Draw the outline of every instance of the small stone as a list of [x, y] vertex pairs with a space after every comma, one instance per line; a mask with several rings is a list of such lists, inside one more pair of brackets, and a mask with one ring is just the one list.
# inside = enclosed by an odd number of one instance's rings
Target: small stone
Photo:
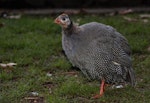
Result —
[[45, 74], [49, 77], [51, 77], [53, 75], [50, 73]]
[[123, 88], [123, 85], [119, 85], [117, 86], [115, 87], [117, 88]]
[[37, 92], [32, 92], [30, 93], [34, 96], [38, 96], [40, 94]]

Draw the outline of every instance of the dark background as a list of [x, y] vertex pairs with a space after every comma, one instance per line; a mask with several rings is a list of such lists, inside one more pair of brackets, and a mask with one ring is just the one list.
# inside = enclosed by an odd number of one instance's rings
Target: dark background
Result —
[[136, 6], [141, 7], [146, 7], [150, 6], [150, 0], [0, 0], [0, 8], [18, 9], [21, 8], [96, 8], [109, 7], [107, 8], [112, 7], [138, 7]]

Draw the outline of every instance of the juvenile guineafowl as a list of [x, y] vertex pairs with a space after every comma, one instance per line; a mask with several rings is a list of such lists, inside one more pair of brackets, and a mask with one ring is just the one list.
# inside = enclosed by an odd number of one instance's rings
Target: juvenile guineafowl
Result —
[[62, 14], [55, 19], [55, 23], [59, 24], [62, 28], [62, 46], [64, 51], [72, 65], [77, 67], [82, 71], [85, 76], [91, 80], [95, 79], [101, 81], [100, 92], [101, 93], [93, 97], [98, 98], [103, 95], [105, 83], [110, 84], [117, 84], [115, 85], [124, 84], [131, 84], [133, 87], [135, 84], [135, 77], [134, 72], [132, 68], [131, 57], [130, 58], [131, 52], [128, 43], [124, 36], [123, 36], [112, 27], [107, 25], [95, 22], [88, 23], [80, 26], [75, 25], [71, 20], [67, 14]]

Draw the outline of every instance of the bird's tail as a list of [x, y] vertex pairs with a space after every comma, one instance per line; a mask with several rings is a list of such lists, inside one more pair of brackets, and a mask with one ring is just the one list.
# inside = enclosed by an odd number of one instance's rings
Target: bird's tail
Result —
[[133, 68], [130, 68], [128, 74], [127, 75], [127, 79], [129, 83], [130, 81], [130, 84], [134, 87], [136, 84], [135, 74]]

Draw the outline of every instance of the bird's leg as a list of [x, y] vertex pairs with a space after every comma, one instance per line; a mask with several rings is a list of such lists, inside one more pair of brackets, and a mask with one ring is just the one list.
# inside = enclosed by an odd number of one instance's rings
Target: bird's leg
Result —
[[104, 92], [104, 91], [105, 87], [104, 89], [105, 85], [105, 81], [103, 80], [102, 80], [100, 88], [100, 96], [102, 96]]
[[100, 98], [104, 93], [104, 91], [105, 87], [104, 89], [105, 85], [105, 81], [106, 80], [102, 79], [100, 87], [100, 93], [94, 96], [93, 98], [95, 99]]

